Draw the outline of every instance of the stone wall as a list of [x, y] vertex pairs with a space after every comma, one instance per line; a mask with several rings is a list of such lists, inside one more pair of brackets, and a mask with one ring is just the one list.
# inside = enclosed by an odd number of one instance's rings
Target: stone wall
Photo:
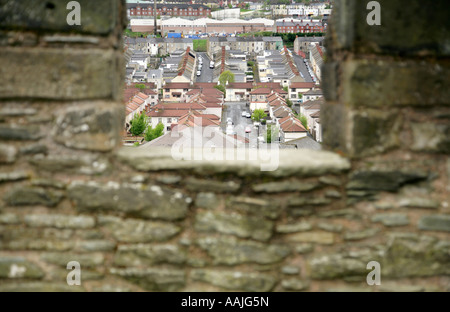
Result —
[[[82, 27], [67, 27], [65, 1], [0, 1], [0, 290], [83, 291], [147, 290], [168, 291], [202, 290], [269, 291], [305, 291], [356, 290], [366, 291], [427, 290], [449, 291], [450, 220], [448, 191], [450, 171], [449, 144], [448, 37], [441, 27], [448, 24], [444, 1], [432, 1], [442, 9], [428, 13], [435, 18], [416, 19], [418, 8], [409, 1], [381, 1], [383, 12], [382, 26], [371, 28], [365, 24], [365, 1], [340, 1], [330, 33], [324, 79], [327, 100], [322, 117], [327, 148], [335, 152], [280, 151], [280, 168], [272, 172], [261, 172], [257, 161], [175, 161], [168, 150], [157, 150], [144, 154], [133, 148], [119, 148], [124, 108], [120, 102], [123, 73], [121, 34], [124, 24], [124, 6], [120, 0], [95, 2], [79, 0], [82, 7]], [[79, 261], [82, 271], [82, 286], [67, 286], [68, 261]], [[377, 260], [381, 266], [382, 282], [381, 286], [368, 286], [366, 264]], [[432, 35], [416, 36], [425, 22], [432, 27]], [[420, 14], [427, 14], [427, 6], [421, 6]]]

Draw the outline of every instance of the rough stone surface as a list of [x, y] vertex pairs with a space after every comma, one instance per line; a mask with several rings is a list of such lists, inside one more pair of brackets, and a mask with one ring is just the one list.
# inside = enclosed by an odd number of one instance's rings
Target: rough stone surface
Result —
[[437, 276], [441, 276], [450, 274], [450, 269], [448, 265], [448, 260], [450, 249], [450, 243], [447, 241], [440, 241], [435, 238], [426, 236], [422, 236], [411, 234], [400, 234], [398, 235], [393, 235], [388, 243], [385, 253], [386, 255], [386, 260], [382, 265], [383, 268], [382, 273], [391, 278], [412, 277]]
[[15, 171], [11, 172], [1, 172], [0, 175], [0, 183], [8, 182], [12, 182], [17, 181], [28, 179], [30, 176], [30, 174], [26, 172], [22, 171]]
[[292, 278], [290, 279], [286, 279], [282, 280], [281, 285], [283, 288], [284, 289], [290, 291], [300, 291], [307, 290], [309, 287], [309, 283], [296, 278]]
[[239, 196], [241, 197], [232, 197], [227, 204], [227, 207], [230, 209], [255, 215], [262, 216], [272, 219], [277, 219], [282, 211], [277, 203], [269, 200], [257, 198], [245, 197]]
[[67, 1], [61, 0], [53, 0], [50, 2], [38, 2], [31, 0], [24, 0], [19, 3], [12, 0], [1, 0], [0, 5], [3, 9], [0, 13], [0, 28], [20, 28], [34, 30], [47, 30], [61, 32], [71, 32], [75, 31], [85, 33], [100, 34], [104, 35], [112, 31], [117, 21], [118, 13], [118, 5], [119, 1], [113, 0], [107, 0], [98, 5], [94, 5], [90, 0], [78, 0], [82, 9], [81, 20], [81, 25], [72, 26], [67, 24], [67, 15], [70, 11], [67, 10]]
[[439, 202], [435, 200], [421, 197], [406, 197], [408, 198], [404, 198], [399, 201], [399, 206], [401, 207], [416, 208], [431, 209], [435, 209], [439, 208]]
[[108, 169], [109, 164], [107, 160], [96, 156], [84, 154], [85, 155], [50, 155], [46, 157], [39, 155], [34, 156], [29, 162], [34, 165], [37, 170], [41, 171], [59, 173], [63, 172], [73, 174], [78, 174], [95, 175], [103, 173]]
[[41, 205], [51, 207], [55, 206], [61, 201], [63, 197], [63, 193], [56, 191], [47, 190], [42, 188], [28, 187], [20, 187], [12, 190], [9, 194], [5, 196], [5, 201], [8, 205], [15, 206]]
[[25, 283], [22, 281], [18, 282], [10, 283], [12, 282], [4, 283], [0, 283], [0, 291], [3, 292], [63, 292], [82, 292], [86, 290], [82, 286], [76, 287], [70, 286], [65, 283], [57, 282], [53, 283], [49, 282], [35, 282]]
[[[352, 156], [360, 158], [360, 157], [373, 155], [381, 153], [399, 145], [399, 140], [396, 136], [399, 131], [401, 123], [398, 115], [377, 110], [367, 110], [362, 114], [357, 114], [353, 116], [353, 128], [352, 151]], [[385, 131], [385, 129], [390, 129], [390, 131]]]
[[0, 144], [0, 164], [8, 164], [13, 163], [16, 161], [17, 155], [17, 149], [13, 146], [4, 144]]
[[342, 225], [327, 223], [319, 223], [317, 226], [319, 229], [330, 232], [338, 233], [342, 232], [343, 228], [343, 226]]
[[253, 191], [259, 193], [272, 193], [293, 192], [303, 192], [310, 191], [318, 187], [320, 185], [316, 182], [309, 182], [309, 183], [297, 181], [285, 181], [281, 182], [275, 182], [253, 185], [252, 188]]
[[198, 192], [195, 202], [196, 206], [200, 208], [211, 209], [215, 209], [219, 205], [219, 201], [216, 195], [213, 193], [207, 192], [209, 193], [201, 192], [199, 194]]
[[120, 134], [122, 130], [120, 126], [123, 122], [124, 111], [122, 106], [102, 105], [99, 103], [89, 103], [89, 105], [83, 106], [79, 105], [76, 107], [57, 113], [56, 123], [52, 133], [55, 141], [67, 147], [77, 149], [105, 152], [109, 151], [118, 146], [121, 139]]
[[93, 228], [95, 225], [95, 220], [93, 217], [83, 216], [54, 215], [46, 215], [25, 215], [24, 220], [25, 224], [32, 227], [48, 227], [63, 228], [84, 229]]
[[169, 264], [180, 265], [186, 263], [186, 252], [182, 249], [175, 245], [152, 245], [141, 244], [137, 245], [120, 245], [114, 258], [114, 264], [117, 266], [123, 266], [127, 267], [132, 266], [136, 267], [149, 266], [160, 264]]
[[308, 231], [312, 229], [312, 225], [310, 223], [306, 222], [299, 222], [301, 223], [289, 224], [283, 224], [279, 225], [275, 228], [277, 233], [286, 234], [300, 232]]
[[120, 222], [114, 222], [107, 225], [110, 229], [115, 239], [120, 242], [129, 243], [141, 243], [165, 241], [171, 238], [180, 232], [180, 227], [170, 223], [141, 221], [141, 220], [128, 219]]
[[181, 176], [173, 175], [164, 175], [162, 176], [158, 176], [156, 180], [161, 183], [166, 184], [173, 185], [171, 184], [176, 184], [182, 180], [182, 178]]
[[[432, 65], [424, 62], [404, 61], [399, 62], [378, 60], [374, 61], [368, 60], [359, 60], [347, 62], [344, 67], [343, 79], [344, 84], [348, 84], [343, 98], [347, 105], [377, 107], [383, 107], [387, 102], [392, 106], [404, 106], [409, 105], [414, 106], [425, 105], [444, 104], [450, 96], [449, 89], [444, 87], [450, 83], [450, 67], [446, 64], [437, 64]], [[415, 88], [419, 85], [423, 86], [419, 91]]]
[[371, 218], [372, 222], [381, 222], [383, 225], [388, 226], [403, 226], [407, 225], [411, 222], [410, 221], [407, 215], [403, 214], [376, 214]]
[[429, 215], [431, 216], [426, 216], [420, 219], [418, 224], [418, 228], [421, 230], [434, 231], [441, 231], [450, 232], [450, 215]]
[[370, 228], [372, 229], [368, 229], [359, 231], [349, 231], [344, 233], [344, 240], [352, 241], [361, 240], [375, 236], [379, 231], [379, 230], [375, 228]]
[[213, 192], [220, 192], [229, 193], [236, 192], [240, 187], [240, 183], [232, 181], [224, 182], [197, 179], [195, 178], [187, 178], [185, 182], [187, 190], [197, 191], [201, 191], [206, 190]]
[[37, 143], [39, 144], [37, 144], [27, 145], [20, 148], [19, 150], [21, 155], [34, 155], [41, 154], [45, 155], [48, 154], [48, 148], [46, 145]]
[[314, 249], [314, 248], [313, 244], [307, 243], [303, 244], [299, 244], [294, 247], [295, 252], [299, 254], [306, 254], [311, 253]]
[[378, 255], [368, 250], [362, 250], [364, 251], [355, 252], [350, 255], [346, 254], [332, 254], [320, 256], [315, 256], [308, 260], [307, 264], [312, 278], [321, 280], [323, 279], [327, 280], [353, 277], [361, 278], [361, 280], [365, 280], [366, 276], [369, 272], [366, 268], [367, 262], [380, 260]]
[[194, 226], [197, 231], [202, 232], [219, 232], [225, 234], [229, 234], [244, 238], [251, 238], [257, 240], [266, 241], [271, 238], [273, 229], [273, 223], [260, 217], [246, 216], [235, 214], [212, 212], [207, 212], [205, 213], [197, 213]]
[[331, 201], [330, 199], [318, 197], [295, 197], [288, 200], [288, 206], [292, 207], [311, 206], [320, 206], [329, 204]]
[[24, 258], [18, 257], [0, 257], [0, 279], [40, 279], [44, 276], [44, 272], [36, 265], [34, 263], [30, 262]]
[[[34, 126], [12, 125], [4, 125], [0, 124], [0, 139], [7, 141], [34, 141], [39, 140], [43, 136], [40, 132], [38, 126]], [[14, 151], [10, 150], [6, 152], [9, 154], [11, 154], [13, 158], [17, 152], [14, 148]], [[0, 87], [0, 97], [1, 93], [2, 87]], [[1, 56], [1, 51], [0, 54]]]
[[253, 292], [266, 292], [272, 290], [276, 283], [276, 279], [272, 276], [267, 274], [260, 274], [241, 272], [236, 271], [210, 270], [196, 269], [191, 272], [191, 279], [207, 283], [226, 289], [231, 290]]
[[102, 253], [77, 254], [65, 253], [43, 253], [40, 258], [44, 261], [53, 264], [61, 266], [66, 267], [70, 261], [76, 261], [80, 263], [81, 267], [92, 267], [94, 268], [103, 265], [105, 259]]
[[123, 278], [149, 291], [177, 291], [186, 285], [186, 275], [184, 270], [154, 268], [127, 268], [123, 269], [113, 268], [109, 271], [113, 274]]
[[[107, 50], [93, 49], [86, 50], [70, 49], [35, 48], [31, 50], [18, 48], [3, 48], [0, 52], [0, 98], [29, 98], [65, 100], [97, 99], [102, 98], [117, 99], [120, 75], [115, 74], [119, 64], [119, 55]], [[0, 138], [4, 139], [35, 140], [41, 137], [39, 133], [28, 128], [10, 128], [0, 127]], [[17, 79], [21, 81], [20, 86], [13, 82]]]
[[295, 266], [284, 266], [283, 268], [282, 266], [281, 272], [286, 275], [298, 275], [300, 272], [300, 268]]
[[287, 246], [271, 244], [266, 244], [247, 241], [239, 241], [233, 238], [202, 238], [197, 240], [198, 245], [210, 255], [214, 260], [215, 264], [233, 265], [238, 264], [248, 263], [267, 264], [279, 262], [290, 254], [290, 250]]
[[77, 247], [82, 251], [90, 251], [88, 252], [95, 251], [104, 251], [102, 252], [109, 251], [114, 251], [116, 247], [116, 243], [106, 240], [91, 240], [89, 241], [84, 241], [78, 242]]
[[334, 243], [335, 239], [334, 234], [326, 232], [306, 232], [302, 233], [290, 234], [286, 236], [286, 239], [291, 242], [310, 243], [316, 243], [325, 245], [329, 245]]
[[450, 153], [450, 127], [447, 121], [447, 124], [423, 123], [411, 123], [411, 125], [413, 136], [413, 143], [411, 149], [415, 151], [439, 152], [444, 153]]
[[415, 172], [411, 171], [405, 172], [398, 170], [394, 170], [392, 171], [358, 171], [351, 174], [350, 181], [347, 188], [353, 190], [364, 190], [385, 191], [389, 191], [393, 192], [397, 191], [400, 187], [409, 183], [413, 183], [425, 180], [429, 176], [422, 172]]
[[111, 182], [106, 185], [102, 185], [95, 183], [90, 183], [74, 182], [69, 186], [68, 193], [69, 198], [76, 203], [77, 208], [81, 211], [89, 211], [110, 210], [121, 211], [136, 216], [166, 220], [176, 220], [184, 218], [187, 213], [187, 208], [191, 199], [187, 197], [179, 191], [173, 191], [156, 185], [152, 186], [145, 186], [137, 184], [122, 185], [117, 183]]
[[11, 213], [3, 213], [5, 214], [0, 214], [0, 223], [5, 224], [16, 224], [20, 223], [20, 219], [19, 216], [16, 215]]

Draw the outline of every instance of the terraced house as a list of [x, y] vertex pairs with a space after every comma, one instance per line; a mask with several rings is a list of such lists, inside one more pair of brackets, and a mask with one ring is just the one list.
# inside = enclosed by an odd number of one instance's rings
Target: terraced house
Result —
[[[211, 13], [211, 9], [205, 5], [199, 4], [157, 4], [157, 9], [156, 14], [162, 16], [202, 16], [206, 17]], [[154, 3], [131, 3], [127, 5], [127, 13], [129, 18], [141, 17], [154, 16]]]

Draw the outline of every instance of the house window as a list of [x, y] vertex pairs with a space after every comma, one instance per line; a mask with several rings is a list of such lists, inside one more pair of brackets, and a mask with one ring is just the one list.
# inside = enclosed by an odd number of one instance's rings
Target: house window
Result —
[[162, 123], [162, 118], [158, 118], [158, 123]]
[[165, 92], [170, 92], [170, 89], [165, 89]]
[[167, 121], [168, 123], [172, 123], [172, 118], [168, 118]]

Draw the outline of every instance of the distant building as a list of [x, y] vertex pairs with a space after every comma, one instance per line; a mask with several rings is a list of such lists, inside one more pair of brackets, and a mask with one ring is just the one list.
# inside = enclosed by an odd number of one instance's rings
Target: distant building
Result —
[[[211, 9], [205, 5], [199, 4], [165, 4], [157, 3], [157, 9], [156, 14], [162, 16], [177, 16], [194, 17], [203, 16], [205, 17], [211, 15]], [[127, 14], [129, 18], [142, 17], [149, 17], [154, 16], [154, 3], [127, 3]]]
[[275, 23], [276, 32], [279, 33], [322, 33], [326, 32], [327, 28], [327, 24], [320, 21], [306, 20], [294, 21], [292, 18], [291, 20], [287, 19], [280, 20]]

